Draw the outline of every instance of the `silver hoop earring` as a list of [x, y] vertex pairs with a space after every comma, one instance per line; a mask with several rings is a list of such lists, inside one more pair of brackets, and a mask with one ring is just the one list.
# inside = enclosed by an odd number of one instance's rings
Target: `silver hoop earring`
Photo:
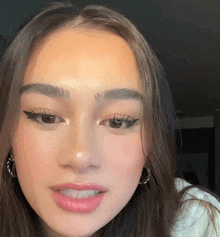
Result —
[[146, 180], [144, 181], [140, 181], [139, 183], [140, 185], [145, 184], [147, 184], [150, 179], [151, 175], [150, 169], [148, 168], [143, 168], [146, 169], [148, 174]]
[[17, 177], [15, 169], [15, 166], [14, 159], [13, 155], [9, 155], [11, 156], [8, 158], [6, 165], [7, 163], [7, 169], [8, 171], [11, 176], [11, 177], [16, 178]]

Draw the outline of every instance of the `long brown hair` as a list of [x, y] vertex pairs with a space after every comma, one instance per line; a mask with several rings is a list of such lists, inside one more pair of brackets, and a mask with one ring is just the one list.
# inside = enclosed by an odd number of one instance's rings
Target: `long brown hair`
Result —
[[64, 27], [71, 27], [97, 29], [111, 32], [121, 37], [128, 42], [135, 56], [138, 68], [144, 96], [143, 105], [143, 120], [142, 129], [147, 132], [150, 149], [145, 161], [151, 172], [151, 179], [147, 185], [139, 185], [133, 196], [129, 202], [119, 214], [110, 222], [96, 233], [94, 236], [99, 236], [162, 237], [169, 237], [180, 205], [180, 198], [175, 186], [176, 168], [175, 144], [174, 133], [176, 122], [169, 86], [161, 66], [155, 55], [143, 37], [134, 25], [123, 16], [110, 9], [100, 6], [88, 6], [81, 10], [77, 10], [70, 2], [66, 3], [54, 3], [42, 11], [21, 28], [13, 42], [9, 45], [1, 63], [0, 86], [0, 127], [1, 131], [0, 136], [0, 216], [0, 232], [2, 237], [44, 236], [37, 216], [26, 200], [21, 190], [18, 180], [10, 176], [7, 171], [6, 162], [11, 147], [10, 136], [16, 128], [16, 124], [18, 120], [18, 113], [20, 106], [20, 101], [19, 90], [22, 86], [24, 73], [28, 60], [32, 53], [44, 38], [57, 29]]

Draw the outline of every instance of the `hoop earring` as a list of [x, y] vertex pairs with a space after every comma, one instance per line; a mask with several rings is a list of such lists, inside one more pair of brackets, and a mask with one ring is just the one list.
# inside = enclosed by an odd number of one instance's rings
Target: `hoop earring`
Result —
[[148, 175], [145, 181], [140, 181], [139, 183], [140, 185], [145, 184], [147, 184], [150, 179], [151, 175], [150, 169], [148, 168], [143, 168], [147, 170]]
[[14, 159], [13, 155], [10, 154], [10, 157], [8, 159], [6, 165], [7, 163], [7, 169], [12, 178], [16, 178], [17, 177], [15, 168]]

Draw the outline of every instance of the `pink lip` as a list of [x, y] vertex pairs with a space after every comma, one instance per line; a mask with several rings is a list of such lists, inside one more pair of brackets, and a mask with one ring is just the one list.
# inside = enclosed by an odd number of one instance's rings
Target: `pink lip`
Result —
[[[68, 183], [70, 184], [64, 184], [56, 186], [51, 187], [52, 191], [51, 193], [52, 197], [57, 205], [64, 210], [69, 212], [84, 213], [88, 213], [92, 212], [98, 208], [105, 194], [106, 189], [103, 187], [99, 185], [95, 184], [74, 184]], [[60, 192], [60, 190], [64, 190], [64, 189], [85, 190], [93, 190], [103, 192], [99, 194], [92, 197], [77, 199], [79, 198], [73, 198], [67, 197]]]

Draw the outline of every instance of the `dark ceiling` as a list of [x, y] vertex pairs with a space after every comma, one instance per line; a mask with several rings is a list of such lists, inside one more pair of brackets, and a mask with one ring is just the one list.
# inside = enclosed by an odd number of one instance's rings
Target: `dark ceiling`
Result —
[[[153, 48], [165, 69], [170, 84], [179, 117], [191, 117], [213, 115], [216, 111], [220, 111], [220, 10], [220, 0], [117, 0], [72, 0], [78, 8], [90, 4], [97, 4], [106, 6], [118, 11], [128, 17], [139, 29]], [[0, 2], [0, 18], [1, 33], [7, 40], [13, 37], [17, 28], [31, 12], [35, 12], [37, 7], [42, 7], [47, 5], [51, 0], [9, 0]], [[4, 50], [4, 43], [1, 49], [2, 53]]]

